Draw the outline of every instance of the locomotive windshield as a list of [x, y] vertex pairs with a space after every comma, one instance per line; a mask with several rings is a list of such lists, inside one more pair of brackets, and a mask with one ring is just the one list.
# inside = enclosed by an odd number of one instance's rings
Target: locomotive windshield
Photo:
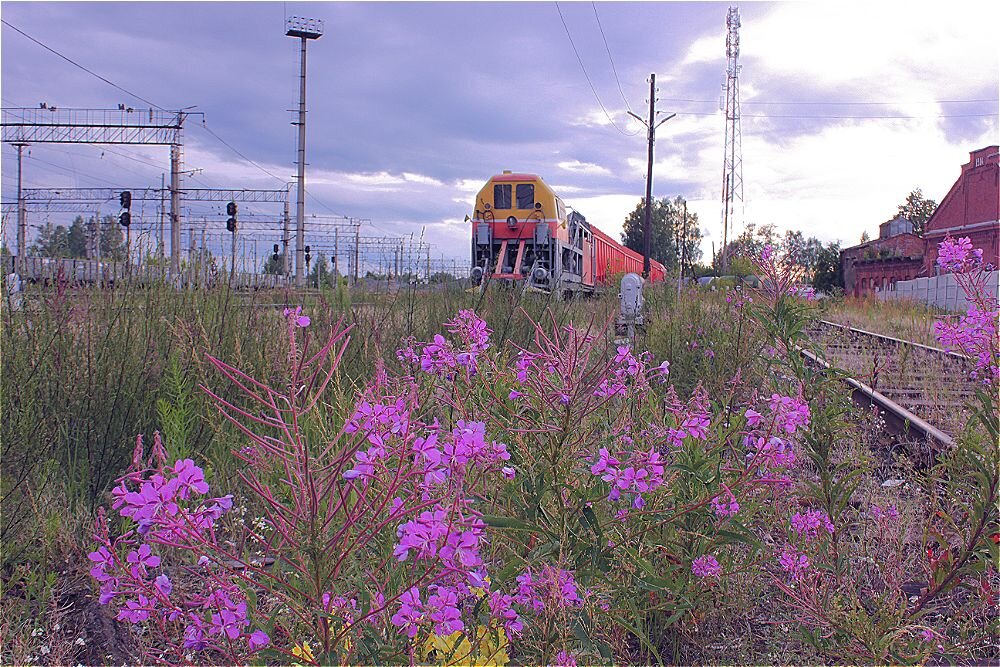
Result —
[[512, 185], [508, 184], [494, 184], [494, 208], [502, 210], [511, 208]]
[[534, 195], [534, 184], [518, 184], [516, 189], [517, 205], [517, 209], [533, 209], [535, 204]]

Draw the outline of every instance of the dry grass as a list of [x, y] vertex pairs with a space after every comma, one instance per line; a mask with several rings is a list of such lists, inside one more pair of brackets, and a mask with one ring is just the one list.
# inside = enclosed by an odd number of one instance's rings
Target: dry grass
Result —
[[856, 328], [923, 344], [938, 347], [934, 334], [933, 323], [940, 315], [938, 311], [910, 301], [882, 301], [847, 297], [830, 303], [823, 315], [824, 319]]

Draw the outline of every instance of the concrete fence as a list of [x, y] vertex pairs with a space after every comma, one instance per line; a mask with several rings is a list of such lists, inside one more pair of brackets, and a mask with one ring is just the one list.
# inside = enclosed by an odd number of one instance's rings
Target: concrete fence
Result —
[[[962, 313], [966, 312], [968, 307], [965, 295], [952, 274], [946, 274], [937, 276], [896, 282], [894, 287], [887, 290], [876, 292], [876, 296], [881, 300], [898, 299], [908, 299], [925, 305]], [[989, 274], [986, 282], [988, 294], [996, 301], [1000, 289], [1000, 272], [994, 271]]]

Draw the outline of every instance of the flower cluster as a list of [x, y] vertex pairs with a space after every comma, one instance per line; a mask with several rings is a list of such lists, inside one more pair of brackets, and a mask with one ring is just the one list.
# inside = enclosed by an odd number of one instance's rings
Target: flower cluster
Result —
[[[810, 424], [810, 410], [808, 404], [800, 399], [773, 393], [767, 402], [767, 412], [763, 413], [751, 408], [745, 409], [746, 429], [742, 444], [748, 449], [747, 459], [759, 461], [762, 468], [775, 467], [781, 468], [793, 466], [797, 460], [794, 443], [791, 437]], [[776, 430], [783, 435], [775, 435]]]
[[769, 400], [769, 406], [774, 416], [776, 426], [790, 435], [794, 435], [797, 429], [808, 426], [810, 418], [810, 410], [808, 404], [804, 401], [774, 393]]
[[612, 486], [607, 499], [613, 502], [619, 500], [624, 492], [632, 497], [632, 506], [640, 510], [646, 505], [642, 493], [654, 491], [663, 484], [664, 462], [661, 456], [655, 449], [633, 452], [625, 462], [613, 457], [606, 448], [600, 448], [598, 461], [591, 466], [591, 474], [599, 476]]
[[891, 522], [895, 522], [899, 520], [899, 513], [895, 505], [893, 504], [888, 505], [884, 508], [876, 504], [872, 504], [871, 509], [871, 514], [874, 519], [879, 522], [883, 522], [887, 521]]
[[573, 572], [548, 565], [544, 565], [533, 570], [530, 566], [515, 579], [518, 583], [517, 593], [512, 597], [513, 601], [530, 608], [537, 613], [547, 609], [563, 608], [583, 605], [583, 600], [580, 596]]
[[997, 364], [996, 359], [998, 344], [998, 310], [981, 309], [975, 304], [970, 304], [967, 314], [956, 318], [935, 320], [934, 329], [936, 338], [946, 349], [958, 351], [975, 359], [976, 367], [973, 376], [988, 382], [1000, 379], [1000, 368]]
[[714, 556], [706, 554], [694, 559], [691, 568], [693, 574], [698, 577], [703, 578], [711, 577], [718, 578], [722, 575], [722, 568]]
[[970, 237], [962, 237], [957, 240], [947, 236], [939, 245], [936, 263], [941, 269], [951, 272], [961, 272], [982, 266], [983, 260], [983, 249], [974, 249]]
[[808, 571], [810, 564], [809, 558], [806, 554], [796, 551], [794, 548], [786, 546], [779, 555], [778, 561], [781, 568], [790, 576], [793, 581], [801, 581]]
[[809, 510], [803, 513], [795, 513], [791, 519], [791, 525], [795, 532], [800, 536], [804, 536], [809, 539], [817, 539], [820, 535], [821, 529], [825, 529], [829, 534], [833, 534], [834, 530], [834, 526], [829, 516], [825, 511], [819, 510]]
[[492, 331], [472, 310], [461, 310], [456, 317], [444, 324], [448, 331], [457, 338], [458, 346], [440, 334], [435, 334], [431, 342], [424, 344], [418, 353], [416, 349], [420, 344], [411, 338], [405, 341], [404, 346], [395, 353], [400, 362], [418, 364], [423, 372], [453, 380], [457, 368], [464, 368], [470, 377], [478, 373], [478, 357], [489, 348]]
[[603, 378], [594, 392], [595, 397], [608, 398], [617, 395], [625, 395], [627, 384], [643, 379], [644, 365], [632, 353], [628, 346], [618, 346], [614, 358], [609, 377]]
[[[124, 478], [113, 491], [113, 507], [124, 518], [133, 522], [137, 527], [112, 541], [103, 510], [99, 513], [96, 536], [99, 546], [87, 556], [94, 564], [89, 574], [100, 584], [100, 604], [119, 603], [118, 620], [136, 625], [150, 621], [184, 623], [182, 650], [199, 650], [231, 646], [241, 639], [251, 653], [270, 643], [267, 635], [259, 630], [251, 631], [246, 599], [236, 583], [224, 577], [205, 578], [207, 589], [176, 596], [173, 581], [161, 569], [161, 557], [153, 552], [153, 545], [164, 545], [196, 552], [205, 535], [213, 536], [216, 521], [232, 507], [232, 497], [204, 499], [209, 490], [203, 470], [190, 459], [177, 460], [173, 466], [166, 465], [158, 433], [155, 438], [154, 455], [160, 460], [157, 469], [150, 474], [138, 470], [142, 460], [140, 437], [134, 457], [135, 470]], [[209, 560], [203, 556], [199, 562], [203, 568]]]
[[716, 496], [712, 499], [711, 505], [716, 516], [722, 518], [733, 516], [739, 512], [740, 506], [734, 495], [729, 488], [724, 486], [725, 494]]
[[686, 407], [682, 405], [670, 405], [668, 406], [678, 426], [667, 429], [667, 441], [670, 446], [681, 447], [688, 436], [698, 440], [707, 440], [711, 421], [711, 414], [709, 410], [709, 401], [707, 393], [700, 385], [695, 391]]

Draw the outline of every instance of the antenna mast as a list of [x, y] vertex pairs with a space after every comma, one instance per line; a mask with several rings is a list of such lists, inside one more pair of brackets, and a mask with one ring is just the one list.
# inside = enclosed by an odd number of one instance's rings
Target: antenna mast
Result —
[[730, 7], [727, 16], [727, 35], [726, 44], [727, 66], [727, 79], [725, 89], [725, 103], [726, 125], [722, 195], [722, 220], [723, 232], [720, 262], [720, 271], [725, 272], [728, 267], [728, 235], [731, 228], [735, 231], [735, 201], [739, 200], [742, 204], [744, 200], [743, 184], [739, 84], [739, 73], [742, 66], [738, 64], [739, 52], [739, 30], [741, 23], [738, 7]]

